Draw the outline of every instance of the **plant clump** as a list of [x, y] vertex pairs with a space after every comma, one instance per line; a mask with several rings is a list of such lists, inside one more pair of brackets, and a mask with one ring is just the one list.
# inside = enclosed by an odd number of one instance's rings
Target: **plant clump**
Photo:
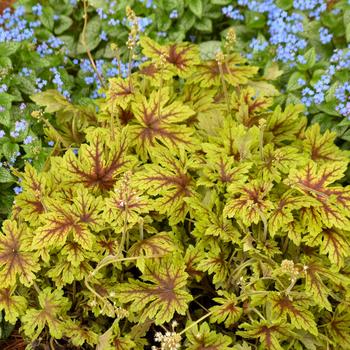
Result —
[[[111, 79], [95, 119], [88, 120], [83, 142], [77, 151], [71, 149], [50, 157], [46, 168], [38, 172], [28, 163], [21, 177], [23, 191], [17, 195], [11, 217], [4, 222], [0, 237], [0, 309], [4, 310], [6, 320], [14, 324], [19, 319], [22, 333], [32, 343], [68, 344], [83, 349], [216, 349], [346, 349], [350, 347], [349, 278], [349, 254], [350, 188], [340, 185], [348, 164], [348, 153], [334, 146], [335, 133], [321, 133], [318, 123], [308, 127], [302, 105], [274, 106], [267, 82], [253, 80], [258, 68], [250, 66], [237, 52], [220, 51], [210, 60], [201, 59], [198, 46], [188, 43], [160, 45], [149, 38], [141, 37], [142, 53], [149, 58], [132, 75]], [[55, 92], [49, 90], [35, 97], [48, 109], [60, 113]]]

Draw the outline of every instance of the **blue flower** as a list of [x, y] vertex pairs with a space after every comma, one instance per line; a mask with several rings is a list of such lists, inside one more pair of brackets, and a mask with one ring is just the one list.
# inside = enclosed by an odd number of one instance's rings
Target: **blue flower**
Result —
[[42, 11], [42, 6], [39, 4], [35, 5], [32, 8], [32, 13], [36, 15], [41, 16], [43, 12]]
[[101, 18], [99, 19], [107, 19], [107, 14], [105, 14], [103, 9], [101, 8], [97, 8], [96, 11], [97, 12], [99, 17]]
[[140, 32], [144, 32], [147, 26], [148, 26], [152, 23], [152, 19], [151, 18], [143, 17], [144, 18], [140, 17], [142, 18], [138, 18], [138, 23], [140, 31]]
[[19, 133], [20, 132], [25, 131], [27, 127], [27, 122], [23, 119], [19, 121], [16, 121], [15, 124], [15, 132]]
[[104, 31], [102, 31], [100, 35], [100, 39], [104, 41], [107, 41], [108, 40], [107, 33]]
[[178, 12], [175, 8], [174, 10], [172, 10], [169, 16], [170, 19], [174, 19], [178, 18]]
[[22, 76], [28, 76], [26, 77], [30, 76], [33, 71], [33, 70], [26, 67], [23, 67], [19, 73]]
[[2, 84], [0, 87], [0, 93], [7, 92], [8, 88], [9, 87], [5, 84]]
[[88, 76], [90, 77], [85, 77], [85, 79], [84, 79], [86, 84], [90, 85], [94, 84], [95, 80], [95, 78], [93, 77]]
[[304, 56], [302, 55], [298, 55], [297, 57], [297, 61], [302, 64], [306, 64], [307, 61], [306, 60]]
[[232, 5], [228, 5], [230, 6], [224, 7], [222, 9], [222, 13], [226, 16], [235, 20], [239, 20], [243, 21], [244, 20], [244, 16], [242, 15], [238, 9], [236, 9], [234, 10]]
[[42, 88], [46, 86], [48, 82], [47, 81], [40, 78], [38, 78], [37, 77], [36, 82], [37, 87], [36, 92], [39, 92], [43, 89]]
[[267, 42], [259, 38], [254, 38], [251, 42], [249, 46], [253, 49], [253, 51], [257, 52], [265, 50], [267, 48], [268, 44]]
[[32, 143], [34, 139], [31, 135], [29, 135], [24, 139], [23, 143], [26, 145]]
[[324, 44], [326, 44], [330, 42], [332, 40], [333, 34], [329, 33], [328, 29], [323, 27], [322, 26], [319, 30], [320, 37], [320, 41]]
[[0, 139], [4, 137], [6, 134], [4, 130], [0, 129]]
[[116, 26], [120, 24], [120, 20], [112, 18], [110, 20], [109, 18], [108, 24], [112, 26]]
[[13, 189], [13, 190], [17, 196], [19, 194], [23, 191], [23, 188], [19, 186], [15, 186]]
[[167, 32], [163, 31], [159, 31], [158, 33], [157, 31], [157, 36], [162, 37], [166, 37], [167, 36]]

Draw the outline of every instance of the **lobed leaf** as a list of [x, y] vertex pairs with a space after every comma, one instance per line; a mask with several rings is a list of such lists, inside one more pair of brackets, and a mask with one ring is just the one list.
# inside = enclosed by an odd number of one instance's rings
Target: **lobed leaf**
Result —
[[142, 276], [142, 279], [151, 283], [137, 281], [139, 280], [129, 279], [129, 283], [125, 283], [119, 284], [116, 288], [118, 298], [121, 303], [130, 303], [129, 310], [138, 313], [140, 322], [144, 322], [147, 318], [154, 319], [156, 325], [162, 324], [171, 320], [175, 313], [184, 315], [188, 307], [188, 303], [193, 299], [186, 289], [187, 275], [184, 270], [184, 266], [176, 260], [170, 258], [166, 259], [162, 258], [160, 262], [152, 261], [147, 261], [145, 265], [145, 270]]
[[40, 266], [38, 263], [38, 258], [31, 247], [31, 235], [26, 225], [25, 224], [17, 225], [17, 222], [12, 220], [7, 220], [3, 222], [2, 230], [3, 232], [0, 236], [0, 283], [3, 288], [14, 286], [18, 278], [20, 282], [26, 286], [31, 286], [36, 277], [35, 273], [40, 270]]

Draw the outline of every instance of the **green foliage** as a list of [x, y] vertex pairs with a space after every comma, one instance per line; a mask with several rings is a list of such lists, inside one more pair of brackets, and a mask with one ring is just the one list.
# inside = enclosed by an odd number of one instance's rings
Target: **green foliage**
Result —
[[[143, 51], [150, 59], [127, 78], [112, 79], [95, 118], [86, 119], [85, 135], [78, 152], [62, 149], [50, 157], [44, 170], [40, 171], [28, 164], [21, 175], [23, 191], [16, 198], [11, 218], [4, 222], [0, 239], [1, 282], [0, 306], [9, 322], [19, 319], [22, 333], [27, 339], [78, 346], [82, 349], [138, 349], [153, 346], [163, 349], [263, 349], [346, 349], [348, 345], [349, 315], [349, 272], [350, 238], [347, 229], [350, 218], [350, 188], [340, 184], [348, 163], [348, 152], [339, 150], [333, 143], [335, 135], [329, 132], [322, 134], [318, 125], [307, 128], [302, 106], [273, 107], [270, 89], [253, 90], [261, 82], [253, 76], [258, 71], [236, 53], [225, 53], [207, 61], [200, 60], [198, 47], [191, 44], [171, 44], [163, 47], [146, 38], [142, 38]], [[80, 107], [60, 102], [50, 91], [32, 98], [65, 120], [67, 108], [83, 118]], [[169, 51], [176, 52], [176, 60], [170, 60]]]

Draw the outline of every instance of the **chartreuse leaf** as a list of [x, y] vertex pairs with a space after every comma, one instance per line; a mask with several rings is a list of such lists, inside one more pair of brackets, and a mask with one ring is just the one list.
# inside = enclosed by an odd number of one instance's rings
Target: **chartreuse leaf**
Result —
[[[275, 199], [277, 205], [275, 207], [272, 211], [268, 221], [269, 227], [269, 232], [272, 237], [277, 233], [287, 231], [290, 235], [290, 228], [287, 224], [293, 223], [295, 219], [293, 214], [296, 214], [298, 210], [305, 207], [309, 207], [313, 204], [315, 205], [315, 201], [305, 196], [296, 196], [293, 190], [290, 190], [285, 192], [279, 197]], [[293, 239], [293, 236], [289, 237], [299, 245], [301, 240], [301, 235], [297, 240]]]
[[85, 343], [90, 345], [91, 346], [96, 345], [98, 341], [98, 336], [90, 327], [82, 325], [79, 321], [74, 320], [70, 320], [66, 322], [65, 321], [64, 327], [64, 331], [63, 331], [66, 336], [70, 338], [71, 342], [74, 346], [79, 347], [81, 348]]
[[173, 69], [174, 73], [184, 78], [190, 75], [192, 72], [191, 68], [195, 65], [199, 63], [199, 51], [198, 47], [192, 44], [188, 43], [173, 43], [168, 45], [162, 46], [157, 43], [151, 39], [146, 37], [141, 37], [140, 44], [143, 50], [143, 54], [148, 57], [154, 59], [156, 62], [160, 60], [160, 56], [163, 54], [169, 66]]
[[87, 225], [91, 229], [95, 232], [100, 231], [103, 227], [103, 220], [101, 216], [102, 212], [102, 208], [103, 202], [101, 197], [99, 196], [96, 197], [87, 189], [82, 186], [77, 186], [74, 190], [74, 197], [72, 207], [72, 213], [77, 217], [79, 222]]
[[320, 128], [319, 124], [313, 124], [305, 133], [305, 140], [303, 141], [303, 145], [312, 158], [312, 160], [318, 163], [331, 162], [342, 162], [347, 161], [348, 157], [348, 153], [340, 149], [334, 144], [336, 137], [336, 133], [326, 130], [324, 134], [320, 134]]
[[264, 96], [257, 96], [256, 90], [250, 87], [248, 87], [236, 92], [232, 93], [231, 98], [231, 107], [236, 113], [236, 119], [246, 127], [250, 127], [257, 124], [259, 119], [264, 116], [264, 113], [266, 113], [266, 109], [270, 107], [273, 103], [272, 99]]
[[32, 285], [35, 278], [35, 272], [41, 269], [38, 263], [38, 258], [31, 247], [32, 239], [32, 234], [25, 224], [17, 225], [17, 222], [12, 220], [7, 220], [3, 222], [2, 231], [0, 235], [0, 285], [4, 288], [16, 285], [17, 277], [20, 282], [26, 286]]
[[345, 350], [350, 347], [350, 315], [348, 305], [343, 304], [339, 304], [336, 310], [327, 324], [327, 330], [330, 334], [331, 338], [334, 342], [334, 344]]
[[215, 60], [211, 60], [201, 63], [196, 70], [196, 72], [189, 78], [189, 83], [193, 84], [197, 84], [199, 83], [201, 87], [221, 86], [223, 78], [230, 85], [236, 86], [240, 84], [246, 84], [250, 78], [252, 78], [257, 72], [259, 68], [245, 65], [246, 60], [238, 54], [235, 53], [227, 56], [222, 64], [222, 78], [219, 67], [219, 63]]
[[272, 144], [267, 144], [263, 150], [263, 161], [261, 165], [262, 171], [262, 176], [265, 181], [271, 181], [280, 182], [285, 175], [289, 173], [290, 169], [294, 168], [299, 167], [306, 163], [305, 158], [300, 154], [298, 149], [293, 147], [288, 146], [276, 148], [275, 150]]
[[350, 255], [350, 231], [344, 231], [334, 228], [323, 228], [321, 232], [314, 235], [310, 234], [305, 237], [304, 241], [310, 246], [320, 246], [320, 253], [328, 255], [329, 260], [339, 268], [343, 267], [344, 263], [344, 259]]
[[59, 255], [59, 257], [56, 261], [52, 269], [48, 270], [47, 275], [49, 277], [53, 280], [58, 288], [61, 288], [67, 284], [71, 284], [75, 281], [81, 281], [90, 273], [92, 269], [90, 265], [85, 261], [80, 262], [79, 265], [74, 264], [70, 261], [63, 255]]
[[193, 131], [185, 123], [195, 112], [189, 107], [177, 101], [170, 102], [169, 91], [163, 88], [161, 93], [152, 92], [149, 98], [137, 93], [135, 100], [132, 105], [132, 109], [135, 119], [135, 123], [130, 128], [133, 144], [135, 144], [138, 153], [144, 159], [154, 151], [155, 147], [162, 144], [171, 149], [177, 149], [181, 147], [189, 148], [193, 143], [193, 138], [191, 138]]
[[21, 318], [22, 326], [25, 335], [35, 340], [41, 333], [46, 325], [48, 327], [51, 337], [58, 339], [62, 338], [65, 323], [62, 319], [70, 308], [71, 304], [67, 298], [63, 296], [64, 292], [58, 289], [52, 290], [49, 286], [38, 294], [39, 308], [37, 309], [31, 308], [27, 310], [26, 314]]
[[191, 350], [209, 349], [214, 350], [229, 350], [234, 349], [231, 347], [232, 343], [232, 338], [226, 335], [221, 334], [214, 331], [210, 329], [208, 323], [204, 322], [200, 326], [196, 325], [190, 328], [186, 333], [187, 340], [186, 349]]
[[160, 88], [164, 86], [164, 82], [168, 81], [174, 78], [175, 73], [174, 66], [170, 64], [163, 63], [157, 62], [157, 59], [151, 61], [147, 61], [141, 64], [140, 67], [139, 73], [142, 77], [142, 78], [148, 82], [152, 85]]
[[345, 288], [349, 288], [349, 281], [342, 276], [336, 273], [331, 271], [328, 266], [324, 266], [321, 261], [312, 260], [306, 262], [305, 267], [305, 290], [315, 303], [321, 306], [330, 311], [333, 309], [327, 297], [331, 294], [331, 290], [328, 286], [328, 282], [331, 282], [336, 285], [341, 285], [345, 287]]
[[175, 243], [174, 239], [170, 233], [162, 232], [164, 233], [159, 233], [139, 241], [134, 244], [129, 250], [129, 254], [132, 256], [157, 256], [161, 257], [171, 252], [175, 251], [177, 247]]
[[184, 255], [184, 259], [186, 266], [186, 272], [189, 274], [190, 278], [197, 280], [195, 281], [199, 281], [203, 278], [204, 273], [198, 269], [198, 265], [201, 260], [205, 257], [206, 257], [206, 253], [203, 248], [199, 245], [193, 246], [194, 245], [189, 245], [186, 250], [185, 257]]
[[131, 176], [124, 176], [124, 178], [115, 183], [114, 190], [109, 192], [109, 196], [105, 199], [104, 216], [119, 232], [125, 225], [130, 228], [138, 222], [140, 217], [148, 213], [152, 208], [148, 197], [140, 187], [136, 185]]
[[218, 305], [212, 306], [209, 311], [213, 313], [210, 317], [210, 322], [219, 323], [224, 323], [225, 327], [229, 328], [239, 320], [243, 312], [242, 308], [237, 306], [237, 299], [235, 295], [231, 293], [225, 291], [219, 290], [218, 293], [221, 297], [212, 298], [214, 299], [212, 300], [220, 304]]
[[165, 256], [174, 251], [179, 250], [179, 246], [175, 243], [175, 239], [171, 233], [162, 232], [164, 233], [159, 233], [138, 241], [129, 249], [128, 253], [130, 256], [139, 257], [136, 262], [136, 266], [141, 270], [144, 270], [145, 259], [142, 259], [143, 256], [156, 257], [160, 258]]
[[45, 212], [45, 201], [52, 191], [53, 184], [48, 181], [49, 179], [36, 171], [28, 162], [25, 167], [25, 171], [21, 174], [22, 180], [21, 185], [24, 190], [16, 198], [16, 210], [18, 210], [19, 216], [22, 219], [29, 222], [36, 222], [41, 214]]
[[301, 114], [304, 110], [303, 105], [288, 105], [283, 112], [280, 106], [277, 106], [273, 112], [266, 119], [266, 126], [264, 134], [264, 139], [265, 143], [272, 142], [277, 146], [284, 145], [286, 141], [291, 141], [296, 140], [305, 127], [307, 122], [306, 118], [301, 116]]
[[281, 341], [287, 336], [292, 333], [289, 328], [286, 324], [278, 322], [273, 323], [268, 321], [253, 321], [250, 323], [244, 323], [240, 325], [240, 328], [246, 329], [243, 331], [237, 331], [236, 334], [241, 336], [247, 338], [259, 339], [259, 344], [261, 345], [261, 349], [272, 350], [281, 350], [285, 349], [281, 345]]
[[268, 198], [268, 194], [272, 187], [272, 184], [268, 182], [264, 182], [257, 180], [252, 180], [249, 184], [237, 186], [234, 184], [229, 187], [229, 192], [232, 199], [228, 200], [223, 212], [229, 217], [233, 217], [241, 219], [244, 224], [248, 226], [252, 223], [257, 223], [260, 221], [264, 221], [273, 207], [273, 203]]
[[137, 176], [138, 181], [141, 186], [146, 189], [147, 193], [153, 197], [156, 197], [153, 202], [156, 209], [160, 212], [168, 215], [170, 225], [174, 225], [184, 219], [190, 208], [183, 199], [189, 197], [196, 197], [195, 184], [189, 172], [197, 167], [195, 161], [187, 158], [187, 155], [181, 154], [178, 159], [172, 155], [167, 151], [159, 151], [153, 155], [154, 159], [154, 164], [145, 164], [144, 171]]
[[303, 295], [294, 292], [289, 295], [284, 295], [281, 293], [275, 292], [270, 294], [270, 299], [272, 304], [272, 308], [275, 318], [282, 321], [286, 322], [289, 316], [289, 321], [295, 328], [299, 329], [303, 329], [311, 333], [311, 334], [318, 335], [317, 325], [314, 319], [314, 315], [308, 310], [311, 300]]
[[[99, 337], [98, 346], [97, 344], [96, 350], [129, 350], [136, 349], [138, 344], [140, 346], [142, 345], [136, 343], [138, 339], [137, 334], [133, 334], [133, 332], [138, 325], [132, 328], [130, 333], [126, 335], [121, 335], [121, 331], [119, 325], [119, 321], [117, 318], [112, 325], [103, 335]], [[147, 329], [147, 321], [146, 324], [146, 331]]]
[[24, 297], [19, 295], [15, 295], [15, 288], [14, 287], [10, 288], [0, 289], [0, 311], [4, 309], [5, 315], [5, 320], [12, 324], [15, 324], [18, 318], [23, 315], [27, 307], [27, 299]]
[[[246, 174], [253, 164], [248, 161], [252, 159], [252, 153], [256, 152], [259, 146], [259, 128], [254, 126], [248, 129], [242, 125], [238, 125], [233, 120], [225, 120], [219, 128], [216, 128], [215, 134], [209, 139], [211, 143], [203, 143], [202, 146], [207, 155], [208, 169], [204, 168], [203, 171], [206, 176], [210, 176], [214, 180], [219, 180], [218, 183], [222, 182], [227, 184], [227, 180], [232, 180], [239, 183], [246, 179]], [[209, 181], [206, 181], [205, 185], [209, 186]], [[229, 178], [225, 178], [227, 174]], [[221, 174], [222, 170], [225, 173]]]
[[199, 179], [198, 184], [203, 185], [210, 187], [217, 186], [219, 190], [222, 186], [227, 186], [231, 183], [244, 183], [248, 176], [248, 173], [253, 163], [247, 162], [243, 163], [239, 163], [232, 157], [228, 157], [224, 154], [223, 150], [219, 145], [209, 144], [204, 144], [203, 148], [207, 154], [207, 161], [206, 166], [203, 170], [203, 176]]
[[78, 156], [76, 156], [73, 151], [67, 151], [63, 159], [65, 163], [55, 163], [55, 166], [60, 169], [65, 168], [67, 176], [67, 182], [71, 184], [82, 184], [86, 187], [101, 191], [109, 190], [113, 187], [117, 177], [120, 174], [128, 167], [132, 167], [134, 158], [128, 155], [128, 142], [126, 132], [117, 133], [113, 136], [107, 129], [97, 128], [91, 130], [86, 136], [88, 144], [81, 145]]
[[106, 94], [106, 98], [108, 102], [107, 107], [109, 111], [114, 114], [118, 106], [122, 108], [127, 109], [130, 105], [131, 101], [134, 99], [137, 86], [136, 83], [132, 77], [125, 79], [121, 77], [116, 78], [109, 79], [109, 86]]
[[339, 162], [333, 163], [328, 163], [318, 166], [311, 161], [303, 170], [292, 169], [287, 180], [284, 181], [300, 191], [307, 196], [317, 201], [317, 205], [310, 206], [309, 208], [303, 208], [301, 213], [302, 217], [302, 221], [309, 229], [311, 234], [315, 234], [320, 232], [323, 224], [330, 228], [334, 226], [341, 229], [349, 225], [350, 203], [350, 188], [344, 188], [340, 186], [329, 186], [335, 181], [342, 178], [348, 164]]
[[[62, 198], [51, 199], [46, 201], [46, 212], [41, 215], [41, 221], [42, 225], [37, 229], [33, 242], [33, 247], [40, 248], [45, 248], [53, 246], [63, 246], [67, 240], [73, 239], [73, 242], [78, 243], [84, 250], [90, 250], [94, 241], [94, 237], [92, 231], [97, 232], [102, 228], [101, 225], [102, 202], [100, 197], [95, 197], [86, 189], [82, 186], [78, 185], [75, 189], [74, 194], [75, 195], [72, 205], [62, 201]], [[71, 254], [77, 255], [77, 248], [75, 248], [76, 251]], [[69, 245], [66, 246], [68, 250]]]
[[217, 243], [213, 242], [213, 243], [207, 246], [208, 251], [198, 263], [197, 268], [201, 271], [206, 272], [211, 275], [213, 275], [213, 283], [219, 285], [223, 285], [221, 284], [227, 283], [230, 273], [230, 268], [227, 258], [228, 260], [229, 253], [228, 249], [221, 247]]
[[117, 297], [122, 304], [130, 303], [128, 310], [139, 314], [139, 321], [143, 322], [148, 318], [154, 319], [155, 324], [161, 324], [170, 321], [176, 312], [181, 315], [185, 314], [192, 297], [186, 289], [187, 280], [188, 274], [184, 271], [185, 267], [178, 258], [171, 257], [153, 261], [146, 261], [145, 268], [142, 277], [143, 282], [133, 279], [129, 279], [129, 283], [121, 283], [116, 286]]
[[227, 219], [223, 214], [221, 208], [216, 211], [212, 209], [208, 208], [200, 203], [195, 199], [190, 198], [185, 200], [190, 206], [193, 212], [198, 218], [195, 224], [195, 228], [191, 234], [197, 237], [209, 236], [220, 237], [221, 240], [229, 242], [240, 242], [240, 233], [238, 229], [233, 225], [231, 220]]
[[61, 253], [64, 257], [65, 260], [69, 262], [74, 266], [79, 266], [81, 262], [88, 258], [88, 254], [87, 254], [86, 250], [83, 249], [81, 245], [75, 242], [69, 241], [70, 242], [66, 242], [66, 243], [61, 251]]

